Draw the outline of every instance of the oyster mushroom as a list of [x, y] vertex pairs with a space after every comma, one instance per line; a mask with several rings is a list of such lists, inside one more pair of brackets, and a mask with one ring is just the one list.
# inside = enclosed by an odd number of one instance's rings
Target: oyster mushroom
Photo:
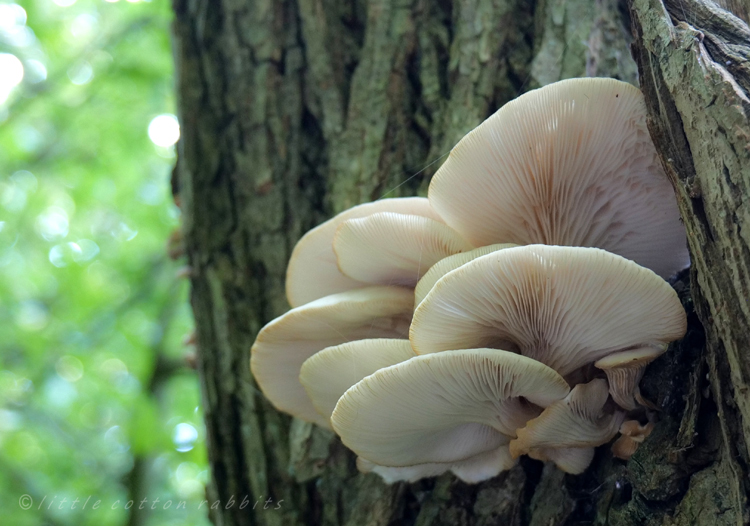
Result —
[[462, 139], [432, 179], [428, 194], [431, 205], [447, 224], [476, 246], [498, 243], [565, 245], [599, 247], [628, 258], [666, 278], [689, 265], [685, 228], [681, 222], [674, 191], [661, 166], [646, 125], [646, 109], [641, 92], [632, 85], [612, 79], [581, 78], [561, 81], [529, 92], [508, 103]]
[[479, 257], [449, 273], [439, 280], [416, 309], [410, 331], [410, 340], [418, 355], [450, 350], [489, 347], [517, 352], [546, 364], [565, 376], [610, 354], [641, 345], [660, 345], [684, 336], [687, 324], [685, 311], [671, 286], [651, 271], [619, 256], [594, 248], [531, 245], [501, 250]]
[[[517, 438], [510, 442], [510, 451], [513, 458], [540, 448], [543, 455], [552, 460], [563, 470], [572, 473], [580, 473], [586, 468], [593, 457], [593, 447], [606, 443], [614, 437], [625, 417], [625, 413], [621, 411], [608, 412], [604, 409], [608, 398], [608, 383], [602, 379], [597, 379], [585, 384], [580, 384], [573, 388], [565, 398], [550, 405], [537, 417], [528, 421], [524, 427], [517, 430]], [[571, 451], [561, 451], [562, 459], [555, 460], [555, 449], [581, 448], [589, 450], [582, 453], [570, 463]]]
[[[366, 377], [385, 367], [405, 361], [416, 356], [413, 351], [408, 340], [384, 339], [371, 339], [351, 342], [325, 349], [315, 354], [304, 363], [300, 375], [300, 379], [317, 410], [324, 416], [329, 418], [341, 396], [352, 386]], [[476, 455], [467, 460], [454, 462], [418, 464], [404, 467], [381, 466], [361, 457], [357, 457], [357, 468], [363, 472], [375, 472], [388, 484], [400, 481], [413, 482], [422, 478], [436, 476], [450, 470], [463, 481], [471, 483], [490, 478], [503, 470], [508, 469], [516, 463], [510, 456], [506, 442], [502, 446], [482, 454]]]
[[328, 295], [368, 286], [368, 285], [344, 275], [339, 269], [332, 245], [335, 234], [339, 226], [346, 220], [364, 217], [381, 212], [393, 212], [420, 216], [441, 222], [441, 218], [430, 206], [425, 197], [383, 199], [350, 208], [309, 231], [299, 240], [292, 252], [286, 274], [286, 293], [289, 304], [294, 308]]
[[382, 212], [362, 218], [345, 220], [338, 228], [333, 241], [333, 249], [336, 255], [339, 269], [344, 275], [365, 283], [414, 287], [423, 274], [433, 265], [448, 256], [471, 250], [475, 248], [448, 226], [432, 219], [415, 215]]
[[380, 466], [400, 468], [428, 464], [461, 465], [474, 473], [482, 464], [480, 456], [491, 455], [498, 459], [493, 469], [487, 469], [483, 476], [488, 478], [497, 474], [502, 466], [512, 465], [507, 456], [507, 445], [526, 421], [540, 413], [541, 409], [564, 397], [569, 391], [568, 385], [556, 372], [540, 363], [516, 354], [492, 349], [471, 349], [416, 357], [376, 372], [351, 387], [339, 400], [331, 418], [333, 428], [345, 445], [363, 458]]
[[399, 287], [370, 287], [327, 296], [291, 310], [267, 324], [259, 333], [251, 350], [251, 370], [261, 390], [277, 409], [325, 427], [330, 427], [328, 419], [317, 412], [299, 380], [300, 369], [305, 360], [322, 349], [350, 341], [369, 338], [404, 338], [407, 333], [413, 307], [413, 295], [411, 289]]
[[595, 366], [606, 373], [610, 387], [610, 393], [614, 401], [622, 408], [628, 410], [634, 410], [637, 406], [637, 401], [642, 401], [644, 405], [650, 407], [654, 406], [649, 402], [647, 402], [640, 396], [639, 383], [648, 364], [665, 352], [666, 347], [643, 346], [616, 353], [611, 354], [595, 362]]
[[316, 409], [323, 417], [330, 418], [338, 400], [350, 387], [378, 370], [404, 361], [416, 356], [407, 339], [390, 339], [382, 338], [358, 340], [326, 348], [313, 355], [302, 364], [299, 379]]
[[415, 304], [417, 307], [439, 279], [446, 274], [471, 261], [479, 257], [495, 251], [518, 246], [513, 244], [496, 244], [482, 247], [476, 249], [446, 257], [433, 265], [418, 282], [415, 288]]
[[643, 441], [650, 435], [655, 425], [651, 421], [644, 425], [635, 420], [630, 420], [622, 423], [620, 430], [621, 436], [616, 440], [612, 446], [612, 450], [613, 456], [624, 460], [628, 460], [632, 456]]

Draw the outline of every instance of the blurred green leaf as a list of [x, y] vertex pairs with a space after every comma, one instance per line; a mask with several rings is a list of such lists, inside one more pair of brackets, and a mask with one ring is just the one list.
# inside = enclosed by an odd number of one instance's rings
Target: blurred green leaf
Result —
[[[175, 277], [181, 263], [167, 259], [166, 240], [179, 225], [180, 212], [171, 199], [169, 180], [175, 158], [169, 118], [161, 118], [161, 135], [149, 135], [149, 127], [156, 117], [174, 114], [169, 2], [127, 0], [0, 0], [0, 329], [0, 507], [3, 524], [126, 525], [132, 512], [113, 503], [137, 497], [188, 502], [194, 511], [201, 499], [207, 468], [197, 380], [184, 364], [183, 335], [193, 330], [186, 285]], [[206, 514], [164, 510], [146, 515], [146, 524], [207, 525]], [[195, 429], [195, 440], [187, 446], [176, 444], [174, 433], [180, 423]], [[102, 502], [97, 510], [70, 507], [70, 501], [89, 497]], [[18, 503], [24, 493], [45, 504], [25, 511]], [[20, 62], [23, 75], [13, 77]]]

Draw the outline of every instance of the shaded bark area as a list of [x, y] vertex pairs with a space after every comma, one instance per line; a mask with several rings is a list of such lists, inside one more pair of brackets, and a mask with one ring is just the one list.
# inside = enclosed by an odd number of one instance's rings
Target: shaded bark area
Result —
[[[182, 132], [177, 173], [186, 247], [192, 270], [192, 303], [196, 320], [198, 369], [201, 379], [212, 478], [206, 493], [216, 525], [389, 524], [503, 525], [602, 524], [738, 524], [745, 514], [740, 485], [745, 460], [732, 455], [732, 447], [744, 446], [743, 411], [731, 384], [719, 381], [723, 372], [745, 379], [735, 333], [722, 324], [709, 325], [709, 351], [705, 353], [703, 328], [693, 311], [692, 284], [699, 313], [705, 323], [725, 299], [729, 282], [718, 280], [713, 289], [704, 273], [715, 265], [750, 265], [750, 258], [738, 251], [734, 260], [697, 262], [692, 209], [683, 208], [691, 237], [696, 276], [675, 281], [691, 318], [689, 335], [650, 367], [641, 389], [664, 409], [656, 431], [627, 464], [613, 459], [602, 447], [586, 474], [571, 477], [531, 459], [483, 484], [468, 486], [449, 475], [415, 484], [384, 485], [376, 476], [357, 474], [353, 457], [331, 433], [278, 413], [267, 403], [249, 375], [249, 349], [259, 328], [288, 309], [283, 290], [286, 263], [293, 245], [305, 231], [335, 213], [362, 201], [423, 193], [440, 160], [462, 136], [508, 100], [529, 89], [567, 77], [589, 75], [612, 76], [636, 83], [636, 65], [630, 56], [630, 13], [615, 0], [172, 0], [176, 16], [174, 31]], [[638, 26], [642, 9], [671, 26], [665, 10], [656, 6], [632, 6]], [[705, 214], [719, 214], [724, 201], [705, 204]], [[722, 218], [721, 229], [728, 237], [730, 219]], [[733, 199], [749, 194], [743, 185]], [[687, 171], [671, 174], [680, 183]]]
[[704, 476], [713, 484], [726, 488], [726, 493], [705, 503], [709, 508], [733, 510], [734, 518], [721, 517], [725, 523], [746, 524], [750, 519], [747, 507], [750, 440], [750, 362], [747, 354], [750, 346], [750, 150], [750, 29], [743, 21], [706, 0], [694, 0], [687, 11], [679, 0], [632, 0], [634, 29], [638, 37], [634, 49], [650, 116], [649, 127], [666, 170], [676, 187], [679, 205], [687, 229], [693, 268], [692, 282], [697, 311], [706, 330], [708, 374], [722, 438], [719, 467]]

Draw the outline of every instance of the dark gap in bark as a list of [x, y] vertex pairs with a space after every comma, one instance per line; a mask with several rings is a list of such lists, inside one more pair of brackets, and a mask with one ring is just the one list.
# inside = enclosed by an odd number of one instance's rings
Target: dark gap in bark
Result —
[[632, 19], [630, 11], [628, 7], [628, 0], [618, 0], [617, 5], [617, 11], [620, 18], [622, 24], [622, 28], [626, 30], [632, 27]]
[[343, 10], [337, 21], [341, 24], [342, 33], [336, 41], [343, 47], [339, 51], [341, 59], [341, 70], [343, 77], [342, 89], [343, 107], [346, 116], [349, 105], [351, 90], [352, 79], [360, 60], [360, 54], [365, 42], [367, 13], [366, 0], [350, 0], [349, 5], [349, 10]]
[[[432, 39], [436, 51], [438, 63], [438, 73], [437, 77], [439, 82], [440, 94], [445, 101], [450, 98], [449, 68], [450, 58], [450, 46], [454, 39], [453, 10], [453, 0], [437, 0], [433, 5], [438, 14], [439, 23], [446, 29], [447, 35], [447, 46], [436, 39]], [[431, 4], [430, 0], [427, 2]]]
[[[328, 170], [327, 145], [323, 132], [317, 119], [307, 108], [303, 107], [301, 116], [300, 137], [300, 170], [297, 187], [301, 195], [305, 197], [312, 204], [312, 209], [321, 213], [325, 213], [325, 198], [327, 191], [327, 187], [325, 174]], [[305, 232], [320, 222], [315, 217], [310, 224], [302, 225]], [[292, 246], [297, 241], [289, 239]], [[287, 253], [291, 253], [291, 247]]]
[[520, 458], [519, 462], [523, 469], [525, 474], [525, 482], [522, 495], [523, 504], [521, 510], [521, 520], [522, 524], [529, 524], [531, 520], [532, 516], [531, 502], [542, 476], [544, 466], [543, 462], [532, 459], [525, 455]]

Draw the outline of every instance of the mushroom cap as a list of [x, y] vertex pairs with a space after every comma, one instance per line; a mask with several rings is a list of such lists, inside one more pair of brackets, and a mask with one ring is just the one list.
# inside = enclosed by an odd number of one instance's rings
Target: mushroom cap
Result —
[[545, 448], [585, 448], [598, 446], [609, 441], [614, 437], [625, 417], [624, 412], [618, 411], [609, 414], [603, 410], [608, 398], [608, 383], [602, 379], [596, 379], [588, 383], [575, 386], [565, 398], [550, 405], [537, 417], [528, 421], [525, 426], [517, 430], [517, 438], [510, 442], [510, 453], [515, 458], [534, 449]]
[[628, 410], [633, 410], [637, 407], [636, 398], [640, 397], [639, 387], [638, 385], [648, 364], [665, 352], [666, 348], [662, 346], [642, 346], [620, 352], [611, 354], [597, 361], [594, 365], [598, 368], [605, 371], [609, 384], [609, 389], [613, 399], [621, 408]]
[[666, 351], [666, 348], [662, 346], [641, 346], [611, 354], [595, 362], [594, 366], [605, 371], [615, 369], [642, 369]]
[[251, 350], [251, 370], [261, 390], [277, 409], [328, 428], [328, 420], [317, 412], [299, 380], [300, 370], [304, 361], [324, 348], [354, 340], [369, 338], [402, 338], [406, 336], [413, 306], [412, 290], [399, 287], [369, 287], [328, 296], [291, 310], [267, 324], [259, 333]]
[[479, 257], [498, 250], [518, 246], [513, 244], [496, 244], [477, 248], [473, 250], [452, 255], [444, 258], [432, 265], [429, 269], [422, 277], [417, 284], [415, 290], [415, 305], [419, 305], [424, 298], [438, 281], [446, 274]]
[[622, 435], [614, 442], [611, 449], [614, 456], [627, 461], [635, 452], [640, 445], [651, 433], [654, 427], [653, 423], [649, 422], [644, 425], [640, 424], [637, 420], [630, 420], [622, 423], [619, 430]]
[[581, 78], [561, 81], [529, 92], [508, 103], [462, 139], [432, 179], [428, 194], [431, 205], [451, 227], [477, 246], [502, 242], [599, 247], [633, 260], [666, 278], [690, 264], [685, 231], [681, 222], [674, 191], [660, 163], [646, 125], [646, 109], [641, 91], [625, 82], [600, 78]]
[[416, 309], [410, 331], [410, 339], [417, 355], [462, 348], [495, 347], [515, 351], [545, 363], [564, 376], [609, 354], [641, 344], [656, 345], [680, 338], [686, 331], [686, 315], [677, 295], [670, 285], [649, 270], [619, 256], [594, 248], [531, 245], [500, 250], [480, 257], [451, 272], [440, 279]]
[[623, 422], [618, 430], [622, 434], [633, 438], [640, 442], [650, 435], [654, 428], [654, 422], [647, 422], [646, 424], [642, 424], [637, 420], [629, 420]]
[[495, 477], [502, 471], [511, 469], [518, 461], [511, 457], [507, 444], [493, 450], [473, 456], [468, 459], [455, 463], [450, 470], [462, 481], [470, 484], [474, 484]]
[[332, 246], [335, 233], [340, 224], [349, 219], [364, 217], [380, 212], [392, 212], [422, 216], [442, 222], [442, 220], [430, 206], [425, 197], [383, 199], [350, 208], [309, 231], [298, 241], [291, 255], [286, 276], [286, 293], [288, 302], [293, 308], [332, 294], [363, 287], [367, 285], [344, 275], [340, 272]]
[[473, 456], [466, 460], [453, 463], [433, 463], [402, 467], [391, 467], [377, 465], [358, 456], [357, 461], [357, 468], [364, 473], [373, 472], [381, 476], [388, 485], [399, 481], [414, 482], [422, 478], [438, 476], [450, 470], [460, 479], [466, 483], [473, 484], [492, 478], [502, 471], [512, 468], [517, 462], [510, 457], [507, 445], [503, 445], [496, 449]]
[[493, 349], [472, 349], [417, 357], [387, 368], [381, 369], [353, 386], [341, 397], [332, 415], [331, 424], [345, 445], [364, 458], [383, 466], [408, 466], [431, 463], [454, 463], [496, 449], [505, 444], [526, 421], [539, 413], [538, 406], [545, 407], [568, 394], [569, 386], [556, 372], [540, 363], [516, 354]]
[[333, 242], [333, 250], [336, 255], [339, 269], [344, 275], [361, 282], [388, 285], [400, 285], [412, 287], [433, 264], [451, 255], [471, 250], [475, 248], [451, 228], [442, 223], [426, 217], [388, 212], [381, 212], [366, 217], [346, 220], [338, 227]]
[[621, 435], [612, 445], [611, 450], [614, 457], [624, 460], [628, 460], [637, 450], [641, 442], [638, 441], [627, 435]]
[[533, 449], [529, 451], [528, 455], [532, 458], [543, 461], [552, 461], [561, 470], [570, 474], [579, 474], [586, 470], [593, 459], [595, 452], [594, 447], [583, 447], [581, 448], [545, 448]]
[[411, 483], [424, 478], [435, 477], [443, 474], [451, 468], [451, 463], [432, 463], [420, 464], [412, 466], [398, 467], [381, 466], [358, 456], [356, 460], [356, 465], [359, 471], [363, 473], [374, 473], [380, 476], [386, 484], [391, 484], [402, 481]]
[[321, 416], [329, 419], [339, 399], [348, 389], [361, 380], [380, 369], [402, 362], [416, 356], [408, 339], [366, 339], [354, 341], [323, 349], [306, 360], [301, 367], [299, 378], [314, 406]]

